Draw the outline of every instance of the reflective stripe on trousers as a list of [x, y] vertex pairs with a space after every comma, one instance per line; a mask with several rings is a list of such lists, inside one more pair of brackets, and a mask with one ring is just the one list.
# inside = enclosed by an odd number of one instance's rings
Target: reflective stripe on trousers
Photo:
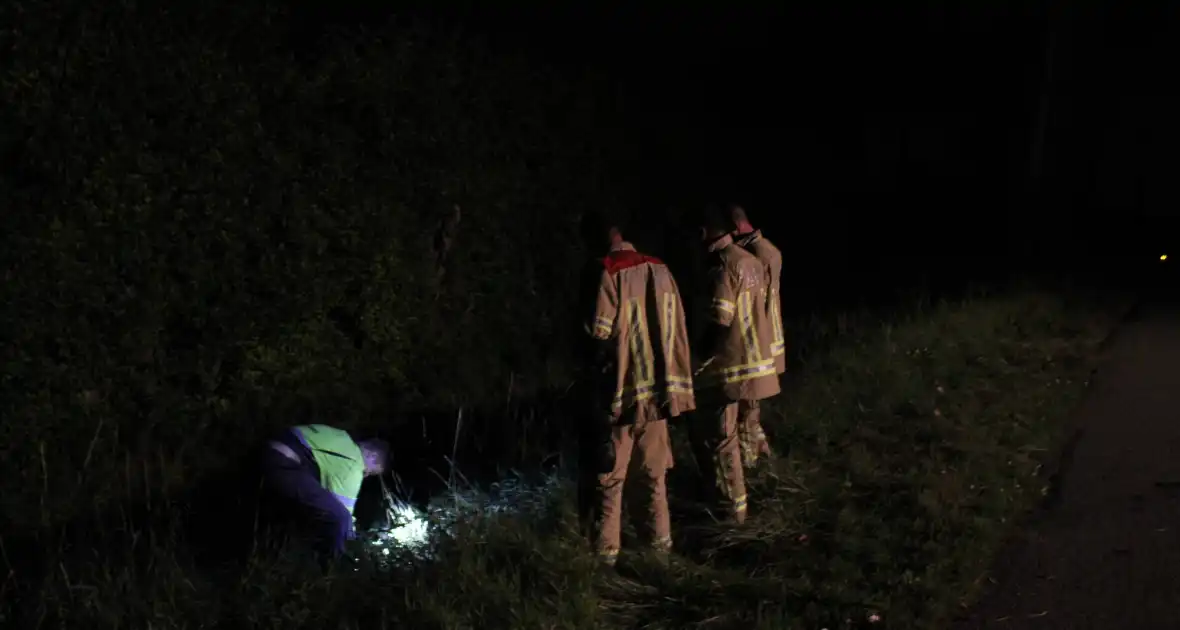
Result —
[[738, 402], [738, 431], [742, 462], [747, 469], [756, 465], [760, 457], [770, 457], [771, 453], [768, 442], [760, 421], [761, 401], [754, 400], [750, 401], [744, 400]]
[[647, 510], [646, 519], [654, 545], [661, 545], [666, 540], [670, 542], [670, 523], [665, 482], [666, 472], [673, 464], [666, 420], [659, 418], [659, 409], [653, 401], [642, 401], [626, 411], [611, 428], [608, 437], [612, 451], [610, 460], [611, 470], [599, 473], [597, 478], [598, 502], [595, 523], [595, 547], [604, 559], [613, 558], [620, 546], [624, 486], [633, 455], [638, 457], [639, 482], [642, 486]]
[[747, 499], [738, 429], [739, 402], [731, 402], [720, 405], [711, 405], [700, 409], [700, 421], [708, 424], [701, 429], [707, 440], [713, 461], [713, 480], [723, 506], [738, 523], [745, 520]]

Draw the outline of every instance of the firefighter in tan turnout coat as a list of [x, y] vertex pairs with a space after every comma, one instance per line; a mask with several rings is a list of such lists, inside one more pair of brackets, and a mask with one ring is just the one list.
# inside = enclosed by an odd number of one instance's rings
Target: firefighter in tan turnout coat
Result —
[[607, 386], [599, 389], [603, 398], [596, 414], [604, 426], [599, 434], [607, 447], [597, 477], [596, 550], [607, 564], [613, 564], [619, 553], [623, 488], [632, 456], [636, 456], [649, 505], [647, 515], [653, 547], [665, 551], [671, 548], [670, 523], [665, 482], [666, 472], [674, 465], [666, 420], [695, 409], [689, 348], [681, 295], [668, 267], [659, 260], [638, 252], [623, 238], [616, 224], [606, 217], [594, 217], [582, 226], [599, 241], [590, 245], [609, 250], [598, 264], [597, 298], [585, 328], [600, 345], [603, 357], [598, 368]]
[[[756, 256], [767, 268], [769, 279], [766, 308], [773, 335], [771, 348], [777, 374], [782, 375], [786, 370], [786, 343], [781, 308], [780, 286], [782, 266], [782, 256], [780, 250], [759, 231], [753, 228], [744, 209], [736, 204], [729, 207], [729, 219], [735, 228], [734, 235], [736, 244]], [[744, 400], [739, 403], [738, 424], [743, 464], [748, 468], [754, 466], [760, 457], [772, 455], [760, 418], [760, 400]]]
[[702, 222], [702, 234], [709, 259], [704, 296], [708, 298], [707, 327], [698, 355], [703, 359], [696, 376], [701, 431], [712, 454], [716, 486], [735, 523], [745, 522], [747, 499], [738, 432], [739, 406], [778, 395], [780, 389], [774, 355], [774, 337], [766, 303], [770, 281], [768, 269], [759, 259], [735, 243], [731, 221], [718, 209], [710, 209]]

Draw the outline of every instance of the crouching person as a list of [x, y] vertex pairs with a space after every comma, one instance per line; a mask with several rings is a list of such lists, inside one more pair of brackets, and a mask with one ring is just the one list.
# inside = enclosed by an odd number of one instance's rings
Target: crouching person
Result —
[[312, 535], [316, 549], [326, 559], [338, 559], [344, 554], [346, 541], [356, 538], [353, 511], [364, 477], [382, 474], [388, 466], [389, 448], [387, 442], [377, 439], [356, 442], [346, 431], [321, 424], [295, 426], [280, 433], [267, 443], [262, 455], [263, 482], [267, 493], [285, 507], [285, 511]]
[[598, 263], [597, 295], [585, 326], [599, 350], [593, 371], [606, 383], [596, 389], [603, 398], [592, 402], [596, 410], [595, 429], [601, 448], [598, 464], [595, 530], [596, 550], [604, 564], [613, 566], [619, 554], [624, 484], [633, 456], [637, 458], [648, 503], [647, 518], [652, 544], [659, 551], [668, 552], [672, 545], [665, 476], [674, 463], [666, 420], [694, 409], [691, 366], [683, 308], [678, 288], [669, 270], [660, 260], [637, 252], [631, 244], [624, 241], [617, 222], [595, 215], [584, 223], [590, 248], [608, 252]]

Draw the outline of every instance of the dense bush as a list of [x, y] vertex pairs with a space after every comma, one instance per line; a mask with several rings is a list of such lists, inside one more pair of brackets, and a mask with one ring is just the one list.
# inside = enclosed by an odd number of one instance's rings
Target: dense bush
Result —
[[4, 59], [0, 143], [5, 214], [0, 260], [3, 272], [2, 473], [7, 481], [3, 512], [19, 522], [66, 519], [78, 497], [112, 485], [89, 480], [132, 477], [125, 470], [148, 458], [180, 478], [193, 455], [233, 457], [258, 432], [298, 419], [389, 430], [397, 410], [459, 407], [503, 399], [510, 382], [519, 396], [542, 390], [558, 378], [579, 261], [576, 218], [584, 209], [608, 202], [608, 133], [593, 100], [566, 77], [417, 24], [395, 23], [363, 33], [332, 33], [312, 48], [284, 10], [247, 3], [204, 3], [198, 8], [124, 0], [109, 3], [13, 2], [0, 7]]

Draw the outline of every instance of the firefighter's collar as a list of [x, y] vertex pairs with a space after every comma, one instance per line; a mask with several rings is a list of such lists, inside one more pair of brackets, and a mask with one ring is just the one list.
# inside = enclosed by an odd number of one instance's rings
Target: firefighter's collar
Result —
[[733, 234], [727, 234], [713, 241], [707, 246], [707, 250], [710, 254], [721, 250], [733, 244], [734, 242]]
[[762, 237], [760, 230], [752, 230], [754, 231], [743, 234], [735, 234], [735, 242], [741, 246], [746, 247], [761, 239]]

